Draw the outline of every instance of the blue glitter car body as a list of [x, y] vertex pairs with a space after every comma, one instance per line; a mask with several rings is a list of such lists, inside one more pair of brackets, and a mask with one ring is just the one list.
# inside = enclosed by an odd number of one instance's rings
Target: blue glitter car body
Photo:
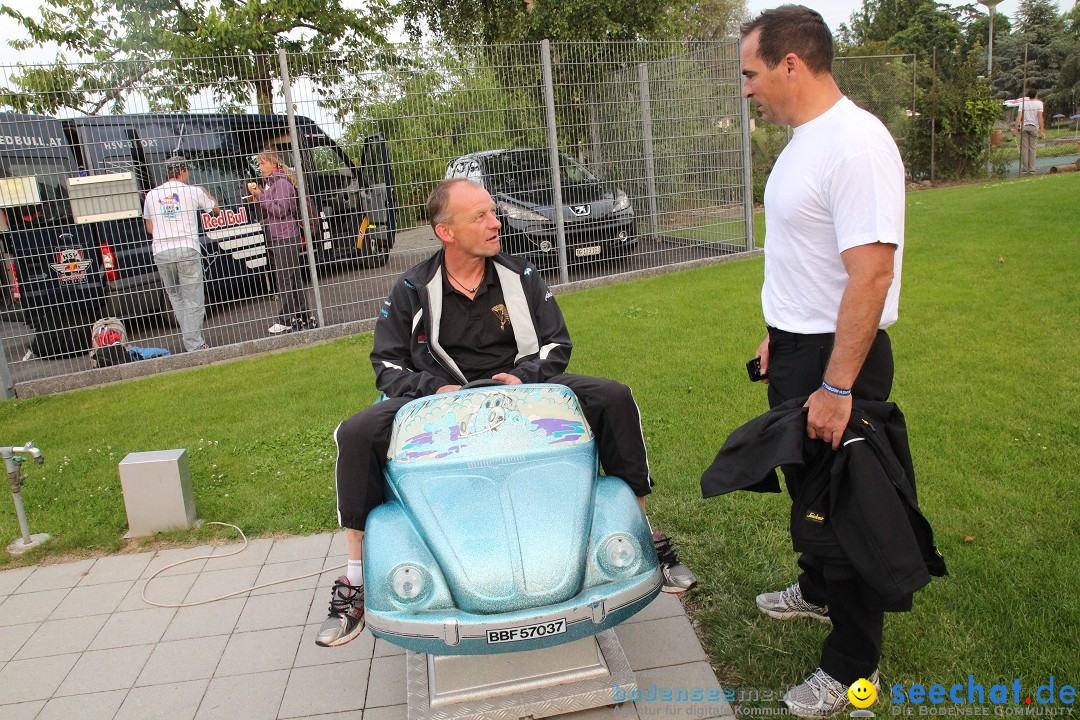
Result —
[[370, 513], [365, 532], [364, 559], [367, 623], [374, 634], [406, 649], [431, 654], [487, 654], [535, 649], [572, 641], [611, 628], [647, 605], [660, 590], [661, 577], [647, 522], [632, 491], [621, 479], [599, 475], [595, 440], [573, 393], [564, 386], [539, 384], [470, 389], [423, 398], [407, 404], [397, 413], [387, 464], [386, 502]]

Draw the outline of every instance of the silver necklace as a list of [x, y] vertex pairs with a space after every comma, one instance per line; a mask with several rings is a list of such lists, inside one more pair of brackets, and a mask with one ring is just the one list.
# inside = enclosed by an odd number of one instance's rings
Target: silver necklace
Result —
[[475, 293], [483, 283], [486, 276], [486, 263], [485, 265], [481, 277], [476, 286], [472, 288], [469, 288], [452, 274], [449, 269], [444, 267], [448, 276], [462, 288], [471, 293]]

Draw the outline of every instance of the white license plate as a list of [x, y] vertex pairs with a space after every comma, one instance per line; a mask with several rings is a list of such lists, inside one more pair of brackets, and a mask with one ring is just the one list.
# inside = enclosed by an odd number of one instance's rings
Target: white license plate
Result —
[[590, 247], [575, 248], [575, 257], [583, 257], [596, 256], [601, 254], [602, 250], [602, 246], [594, 246]]
[[566, 622], [564, 617], [557, 620], [522, 627], [487, 630], [487, 644], [522, 641], [562, 634], [566, 633]]

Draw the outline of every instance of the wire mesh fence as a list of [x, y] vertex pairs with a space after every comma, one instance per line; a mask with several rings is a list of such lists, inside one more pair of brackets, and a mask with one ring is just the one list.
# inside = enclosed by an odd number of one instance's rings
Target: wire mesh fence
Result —
[[[0, 324], [8, 386], [38, 378], [82, 372], [118, 358], [92, 351], [91, 324], [105, 316], [121, 318], [135, 357], [239, 344], [259, 351], [257, 339], [374, 318], [394, 278], [440, 247], [424, 213], [426, 195], [444, 178], [465, 177], [485, 185], [497, 202], [504, 251], [530, 258], [553, 286], [736, 254], [752, 247], [747, 232], [746, 160], [737, 43], [565, 43], [463, 47], [401, 45], [372, 55], [288, 55], [59, 66], [66, 83], [61, 91], [55, 68], [0, 68], [3, 96], [12, 112], [0, 112], [0, 236], [3, 240], [3, 311]], [[166, 158], [183, 155], [188, 173], [168, 178]]]

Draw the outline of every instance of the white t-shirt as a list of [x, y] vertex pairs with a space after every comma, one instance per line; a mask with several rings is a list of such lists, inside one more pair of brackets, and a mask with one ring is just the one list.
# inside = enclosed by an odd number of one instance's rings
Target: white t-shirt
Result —
[[185, 248], [200, 249], [199, 238], [198, 210], [208, 211], [213, 209], [215, 201], [200, 187], [189, 185], [177, 180], [170, 180], [147, 193], [144, 203], [143, 218], [152, 222], [152, 252], [156, 254], [166, 249]]
[[1023, 101], [1021, 108], [1023, 126], [1032, 126], [1039, 127], [1038, 115], [1044, 111], [1044, 106], [1042, 101], [1038, 99], [1032, 99], [1028, 98]]
[[841, 299], [848, 277], [839, 254], [850, 248], [876, 242], [895, 244], [894, 273], [879, 327], [885, 328], [897, 320], [905, 221], [905, 191], [904, 168], [896, 144], [882, 122], [844, 97], [825, 113], [794, 129], [792, 139], [781, 153], [769, 177], [764, 195], [766, 219], [765, 270], [761, 301], [767, 325], [798, 334], [834, 333]]

